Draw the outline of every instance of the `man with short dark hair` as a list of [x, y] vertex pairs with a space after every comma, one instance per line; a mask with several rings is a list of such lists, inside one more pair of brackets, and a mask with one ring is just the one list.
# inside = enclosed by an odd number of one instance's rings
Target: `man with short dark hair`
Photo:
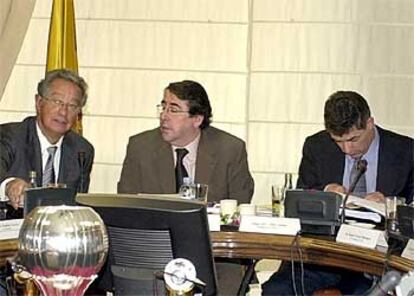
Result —
[[[367, 170], [358, 183], [354, 194], [379, 202], [384, 202], [384, 196], [401, 196], [406, 198], [407, 203], [412, 202], [414, 191], [414, 139], [381, 128], [375, 124], [366, 100], [358, 93], [351, 91], [338, 91], [331, 95], [325, 105], [324, 115], [325, 129], [307, 138], [303, 147], [303, 155], [299, 170], [298, 188], [323, 190], [346, 193], [352, 181], [355, 164], [358, 160], [363, 159], [367, 161]], [[339, 287], [344, 295], [355, 294], [363, 294], [369, 287], [370, 281], [366, 280], [361, 274], [338, 268], [305, 264], [305, 294], [310, 295], [320, 288]], [[264, 295], [294, 295], [292, 284], [291, 269], [290, 264], [284, 262], [278, 272], [262, 285]], [[296, 283], [300, 286], [300, 269], [296, 265]]]
[[[211, 108], [207, 93], [199, 83], [192, 81], [187, 80], [170, 84], [165, 88], [163, 99], [157, 107], [160, 115], [160, 127], [132, 136], [129, 141], [118, 187], [118, 193], [177, 193], [185, 175], [197, 183], [203, 183], [208, 185], [208, 201], [216, 202], [228, 198], [237, 199], [241, 204], [250, 202], [254, 188], [254, 183], [249, 171], [245, 143], [236, 137], [218, 129], [210, 126]], [[242, 268], [236, 260], [224, 260], [220, 262], [216, 261], [218, 282], [220, 295], [236, 295], [242, 276]], [[181, 162], [184, 168], [179, 170]]]
[[210, 126], [211, 108], [207, 93], [199, 83], [192, 81], [187, 80], [169, 84], [164, 91], [164, 96], [161, 102], [157, 107], [160, 115], [160, 127], [132, 136], [129, 141], [118, 187], [118, 193], [176, 193], [180, 184], [176, 184], [176, 176], [177, 150], [186, 149], [185, 155], [182, 159], [187, 176], [195, 182], [208, 184], [208, 201], [218, 201], [225, 198], [237, 199], [241, 203], [249, 203], [253, 194], [254, 184], [249, 171], [245, 143], [236, 137], [218, 129]]
[[64, 183], [67, 187], [74, 188], [79, 192], [87, 192], [89, 186], [90, 176], [94, 155], [94, 148], [86, 139], [71, 130], [82, 107], [86, 104], [87, 96], [87, 83], [74, 72], [63, 69], [48, 72], [43, 80], [39, 81], [37, 93], [35, 97], [36, 117], [28, 117], [21, 122], [9, 123], [0, 125], [0, 199], [9, 201], [16, 210], [23, 202], [25, 190], [29, 187], [29, 171], [36, 171], [37, 187], [46, 186], [50, 183]]

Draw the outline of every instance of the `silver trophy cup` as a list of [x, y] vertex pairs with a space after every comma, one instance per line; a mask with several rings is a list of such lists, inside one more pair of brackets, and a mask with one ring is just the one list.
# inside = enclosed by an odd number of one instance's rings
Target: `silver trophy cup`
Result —
[[105, 261], [108, 250], [108, 238], [105, 226], [98, 214], [92, 209], [88, 207], [72, 206], [47, 206], [35, 208], [25, 219], [19, 234], [19, 246], [17, 262], [20, 267], [29, 272], [38, 287], [44, 295], [71, 295], [78, 296], [82, 295], [95, 278]]

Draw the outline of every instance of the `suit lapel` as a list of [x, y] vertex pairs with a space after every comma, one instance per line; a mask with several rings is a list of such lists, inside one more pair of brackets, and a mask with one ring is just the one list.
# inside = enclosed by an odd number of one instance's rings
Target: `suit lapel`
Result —
[[208, 127], [207, 129], [202, 130], [197, 154], [195, 176], [195, 181], [199, 183], [210, 184], [210, 178], [214, 168], [216, 164], [216, 159], [215, 154], [219, 152], [214, 140], [208, 132]]
[[77, 179], [79, 175], [79, 171], [77, 159], [77, 152], [68, 133], [63, 140], [61, 148], [61, 158], [59, 167], [59, 171], [58, 182], [61, 183], [67, 183]]
[[396, 143], [392, 143], [382, 131], [379, 127], [377, 127], [380, 137], [378, 156], [377, 183], [376, 190], [383, 193], [387, 195], [393, 194], [396, 189], [400, 179], [401, 179], [400, 175], [400, 168], [401, 164], [398, 163], [398, 159], [395, 158], [396, 155], [389, 152], [394, 150], [393, 146]]
[[150, 163], [154, 164], [155, 171], [157, 180], [161, 186], [162, 192], [174, 192], [176, 187], [175, 182], [175, 178], [174, 161], [171, 147], [169, 144], [162, 140], [161, 135], [156, 141], [156, 145], [157, 149], [155, 149], [152, 155], [153, 159]]
[[38, 138], [36, 126], [36, 122], [34, 117], [31, 117], [28, 121], [27, 143], [26, 150], [27, 159], [30, 164], [30, 170], [34, 170], [37, 174], [38, 184], [41, 184], [43, 170], [42, 169], [42, 158], [39, 138]]

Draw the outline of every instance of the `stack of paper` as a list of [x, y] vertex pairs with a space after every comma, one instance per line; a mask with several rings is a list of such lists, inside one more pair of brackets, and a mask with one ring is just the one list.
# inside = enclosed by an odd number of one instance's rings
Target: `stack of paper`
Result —
[[348, 198], [347, 206], [349, 204], [353, 204], [362, 207], [379, 214], [383, 216], [385, 216], [385, 204], [383, 203], [373, 201], [369, 200], [359, 197], [350, 195]]

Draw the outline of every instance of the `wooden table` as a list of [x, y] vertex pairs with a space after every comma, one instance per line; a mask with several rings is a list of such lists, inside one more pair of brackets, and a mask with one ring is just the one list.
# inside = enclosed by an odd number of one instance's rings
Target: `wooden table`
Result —
[[[383, 266], [387, 259], [384, 253], [376, 251], [339, 243], [334, 241], [320, 238], [302, 237], [298, 241], [303, 254], [303, 258], [304, 262], [332, 266], [344, 267], [351, 270], [372, 273], [372, 274], [381, 275], [383, 271]], [[264, 259], [291, 260], [291, 245], [294, 237], [286, 236], [254, 233], [232, 232], [212, 232], [211, 237], [213, 248], [214, 257], [237, 258]], [[4, 266], [7, 258], [15, 255], [18, 247], [17, 240], [0, 240], [0, 266]], [[399, 271], [406, 272], [410, 270], [414, 270], [414, 261], [399, 257], [391, 254], [388, 261], [389, 266]], [[293, 254], [295, 260], [299, 260], [299, 254], [295, 246]]]
[[7, 258], [12, 257], [17, 254], [16, 253], [18, 248], [18, 241], [15, 239], [11, 239], [13, 240], [0, 240], [0, 266], [5, 266]]
[[[342, 267], [351, 270], [369, 273], [379, 275], [383, 273], [384, 264], [387, 260], [385, 254], [378, 251], [352, 246], [321, 238], [301, 237], [299, 240], [299, 244], [302, 251], [304, 262], [332, 266]], [[232, 232], [212, 232], [211, 234], [214, 256], [216, 257], [235, 258], [268, 259], [291, 260], [291, 248], [293, 237], [286, 236], [254, 233]], [[414, 261], [409, 260], [398, 256], [392, 255], [388, 259], [388, 266], [403, 272], [414, 270]], [[295, 246], [293, 254], [296, 262], [299, 258], [299, 254]]]

